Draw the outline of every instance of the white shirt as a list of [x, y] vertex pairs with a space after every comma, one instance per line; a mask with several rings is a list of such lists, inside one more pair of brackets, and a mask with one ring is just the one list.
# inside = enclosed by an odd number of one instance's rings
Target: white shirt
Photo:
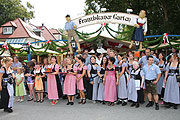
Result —
[[100, 60], [97, 58], [96, 57], [96, 62], [99, 66], [101, 64], [102, 58], [101, 56]]
[[[144, 24], [143, 26], [144, 32], [147, 32], [147, 18], [144, 18], [142, 19], [138, 17], [137, 19], [135, 19], [134, 24], [137, 24], [137, 21], [138, 21], [138, 23]], [[138, 19], [138, 20], [137, 20]], [[145, 24], [144, 23], [145, 23]]]

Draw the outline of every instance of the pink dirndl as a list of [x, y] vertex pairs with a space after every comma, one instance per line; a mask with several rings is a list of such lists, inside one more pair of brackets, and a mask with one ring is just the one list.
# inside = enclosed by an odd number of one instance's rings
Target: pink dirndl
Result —
[[116, 84], [115, 69], [113, 71], [109, 70], [106, 70], [107, 73], [105, 81], [105, 90], [104, 97], [105, 95], [104, 100], [109, 102], [113, 102], [117, 100], [117, 97]]
[[[56, 79], [55, 75], [51, 74], [48, 74], [47, 79], [47, 83], [48, 97], [50, 99], [55, 100], [59, 99], [58, 94], [57, 86]], [[55, 70], [59, 70], [59, 66], [57, 65], [55, 65]]]
[[[83, 78], [82, 78], [78, 81], [77, 82], [77, 89], [80, 90], [84, 90]], [[77, 66], [77, 71], [79, 71], [83, 72], [83, 70], [87, 70], [87, 66], [84, 66], [83, 69], [78, 67]], [[82, 74], [77, 74], [78, 79]]]
[[[75, 95], [76, 93], [76, 76], [71, 74], [67, 74], [64, 81], [63, 94], [70, 95]], [[75, 73], [77, 71], [77, 67], [74, 67], [73, 70]]]

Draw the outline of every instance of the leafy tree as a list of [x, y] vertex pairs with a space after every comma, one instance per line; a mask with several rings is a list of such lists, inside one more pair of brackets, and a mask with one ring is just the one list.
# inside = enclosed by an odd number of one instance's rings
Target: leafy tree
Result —
[[20, 19], [26, 18], [28, 20], [32, 19], [33, 17], [34, 19], [34, 11], [32, 11], [34, 7], [28, 2], [27, 1], [26, 6], [23, 6], [21, 2], [21, 0], [0, 0], [0, 25], [1, 25], [9, 21], [13, 20], [17, 18], [22, 18]]
[[148, 34], [152, 34], [150, 35], [157, 34], [162, 34], [165, 32], [167, 32], [169, 34], [179, 34], [180, 28], [180, 23], [179, 19], [180, 13], [180, 0], [86, 0], [86, 9], [85, 11], [88, 15], [88, 11], [93, 11], [96, 13], [100, 11], [100, 8], [105, 8], [108, 10], [105, 12], [126, 12], [127, 8], [129, 8], [133, 9], [133, 13], [136, 14], [138, 14], [140, 10], [144, 9], [147, 13], [148, 23]]

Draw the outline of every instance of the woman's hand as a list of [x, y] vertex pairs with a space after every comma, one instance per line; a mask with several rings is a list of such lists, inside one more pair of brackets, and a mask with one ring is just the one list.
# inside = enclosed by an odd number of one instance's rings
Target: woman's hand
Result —
[[80, 79], [80, 78], [76, 77], [77, 81], [78, 83]]
[[105, 83], [105, 79], [103, 77], [103, 86]]
[[2, 86], [0, 84], [0, 91], [2, 91]]
[[92, 81], [89, 83], [93, 85], [95, 83]]
[[164, 83], [164, 84], [166, 88], [166, 84], [167, 82], [165, 78]]
[[118, 80], [116, 83], [116, 86], [118, 86], [119, 82]]

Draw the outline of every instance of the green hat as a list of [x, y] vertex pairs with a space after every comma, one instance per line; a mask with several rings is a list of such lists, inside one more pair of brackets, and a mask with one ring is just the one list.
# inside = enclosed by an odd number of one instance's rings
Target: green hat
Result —
[[27, 61], [29, 60], [24, 60], [25, 63], [29, 62]]

